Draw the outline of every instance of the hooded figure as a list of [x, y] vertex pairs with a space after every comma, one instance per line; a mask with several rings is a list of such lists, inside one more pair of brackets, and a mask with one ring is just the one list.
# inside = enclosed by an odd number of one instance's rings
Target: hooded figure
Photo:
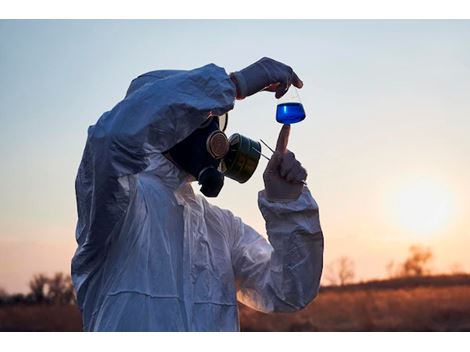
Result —
[[306, 306], [317, 295], [322, 268], [323, 238], [319, 222], [317, 205], [305, 185], [297, 199], [281, 202], [268, 200], [264, 190], [259, 192], [259, 207], [265, 220], [269, 241], [229, 211], [210, 204], [203, 196], [195, 195], [190, 182], [195, 179], [167, 158], [164, 153], [189, 136], [212, 115], [220, 116], [233, 108], [235, 98], [241, 94], [225, 70], [213, 64], [189, 71], [155, 71], [142, 75], [132, 82], [125, 98], [110, 111], [103, 114], [96, 124], [89, 128], [87, 142], [76, 180], [78, 219], [76, 234], [78, 247], [72, 261], [72, 275], [85, 331], [239, 331], [237, 299], [250, 307], [265, 312], [293, 312]]

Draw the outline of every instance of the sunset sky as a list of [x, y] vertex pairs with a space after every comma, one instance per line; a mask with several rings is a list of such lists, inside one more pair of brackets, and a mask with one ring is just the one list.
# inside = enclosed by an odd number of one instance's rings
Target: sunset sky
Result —
[[[470, 21], [346, 21], [314, 20], [306, 21], [4, 21], [0, 22], [0, 151], [2, 166], [0, 177], [0, 286], [10, 292], [26, 292], [29, 278], [36, 273], [69, 272], [70, 261], [76, 247], [75, 238], [76, 211], [74, 181], [85, 143], [87, 127], [123, 98], [131, 80], [139, 74], [156, 69], [191, 69], [213, 62], [229, 72], [241, 69], [266, 55], [292, 66], [305, 84], [299, 92], [307, 114], [306, 120], [292, 127], [289, 147], [309, 172], [308, 185], [319, 205], [325, 240], [325, 266], [342, 255], [354, 260], [357, 280], [385, 277], [387, 262], [404, 260], [410, 245], [421, 244], [430, 247], [434, 253], [434, 272], [448, 272], [455, 267], [470, 271], [470, 98]], [[237, 103], [230, 115], [228, 134], [239, 132], [253, 139], [262, 139], [274, 146], [280, 126], [275, 120], [276, 100], [272, 94], [261, 93]], [[243, 186], [228, 179], [219, 197], [211, 202], [232, 211], [264, 235], [264, 222], [257, 206], [257, 192], [263, 188], [262, 175], [266, 162], [262, 160], [253, 178]]]

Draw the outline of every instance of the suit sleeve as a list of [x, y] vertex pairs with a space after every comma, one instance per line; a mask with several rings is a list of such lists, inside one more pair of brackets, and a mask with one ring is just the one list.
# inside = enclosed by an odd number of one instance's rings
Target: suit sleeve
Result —
[[266, 199], [264, 191], [260, 192], [258, 198], [259, 207], [265, 220], [269, 242], [252, 228], [237, 218], [234, 231], [235, 236], [232, 249], [232, 261], [236, 278], [239, 288], [237, 294], [237, 299], [251, 308], [264, 312], [292, 312], [302, 309], [315, 298], [319, 289], [323, 263], [323, 234], [320, 226], [318, 206], [305, 186], [302, 194], [297, 200], [285, 203], [270, 202]]
[[148, 79], [145, 75], [141, 78], [145, 83], [130, 93], [110, 111], [104, 114], [93, 128], [89, 136], [88, 142], [92, 145], [94, 156], [99, 162], [95, 164], [101, 175], [118, 177], [136, 173], [145, 169], [152, 154], [166, 151], [189, 135], [211, 115], [221, 115], [233, 108], [235, 97], [235, 87], [223, 68], [210, 64], [203, 67], [189, 71], [178, 71], [164, 78], [158, 77]]
[[188, 71], [155, 71], [141, 76], [133, 81], [125, 98], [111, 110], [103, 114], [94, 126], [90, 127], [87, 142], [76, 182], [76, 188], [79, 220], [77, 228], [77, 240], [83, 252], [95, 251], [102, 246], [125, 213], [132, 193], [133, 181], [131, 176], [144, 170], [149, 164], [152, 157], [167, 150], [188, 136], [211, 115], [221, 115], [233, 108], [236, 93], [234, 85], [224, 69], [213, 64], [209, 64], [200, 68]]

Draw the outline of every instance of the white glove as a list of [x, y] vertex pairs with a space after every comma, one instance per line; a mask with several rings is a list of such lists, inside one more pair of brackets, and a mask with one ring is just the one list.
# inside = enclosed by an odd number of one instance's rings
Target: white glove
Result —
[[307, 171], [302, 167], [300, 162], [295, 159], [295, 154], [287, 150], [287, 146], [290, 129], [290, 125], [283, 125], [280, 132], [275, 150], [269, 162], [263, 175], [265, 186], [266, 198], [270, 201], [286, 202], [298, 199], [302, 192], [307, 175]]
[[239, 71], [230, 74], [230, 76], [234, 82], [237, 88], [237, 99], [242, 99], [263, 90], [274, 92], [276, 92], [275, 96], [278, 98], [282, 97], [287, 91], [291, 84], [298, 88], [302, 87], [303, 83], [295, 73], [291, 67], [266, 57]]

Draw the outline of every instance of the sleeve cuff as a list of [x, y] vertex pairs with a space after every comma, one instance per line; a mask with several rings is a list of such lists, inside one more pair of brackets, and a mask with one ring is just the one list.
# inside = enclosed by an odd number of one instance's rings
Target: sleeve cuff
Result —
[[302, 211], [306, 209], [318, 209], [318, 205], [311, 195], [311, 194], [307, 186], [304, 186], [303, 190], [298, 199], [294, 200], [278, 201], [271, 201], [266, 198], [265, 190], [259, 191], [258, 196], [258, 204], [264, 216], [264, 211], [274, 211], [280, 213], [296, 211]]
[[298, 198], [294, 200], [289, 199], [283, 200], [268, 200], [266, 196], [266, 193], [264, 189], [258, 192], [258, 201], [264, 205], [264, 206], [275, 207], [288, 207], [286, 208], [295, 207], [299, 202], [300, 204], [302, 199], [306, 197], [311, 199], [315, 205], [316, 206], [317, 205], [315, 201], [311, 196], [311, 194], [307, 186], [304, 186], [302, 192]]
[[304, 233], [314, 234], [322, 231], [319, 220], [319, 212], [317, 203], [313, 198], [307, 186], [304, 186], [302, 193], [297, 200], [286, 202], [275, 202], [267, 200], [264, 189], [258, 193], [258, 202], [259, 208], [266, 222], [266, 228], [268, 233], [268, 237], [281, 235], [282, 236], [294, 232], [291, 230], [296, 229], [296, 233]]
[[237, 98], [240, 99], [244, 99], [247, 95], [247, 85], [245, 79], [241, 73], [239, 72], [233, 72], [229, 75], [236, 81], [237, 89]]

